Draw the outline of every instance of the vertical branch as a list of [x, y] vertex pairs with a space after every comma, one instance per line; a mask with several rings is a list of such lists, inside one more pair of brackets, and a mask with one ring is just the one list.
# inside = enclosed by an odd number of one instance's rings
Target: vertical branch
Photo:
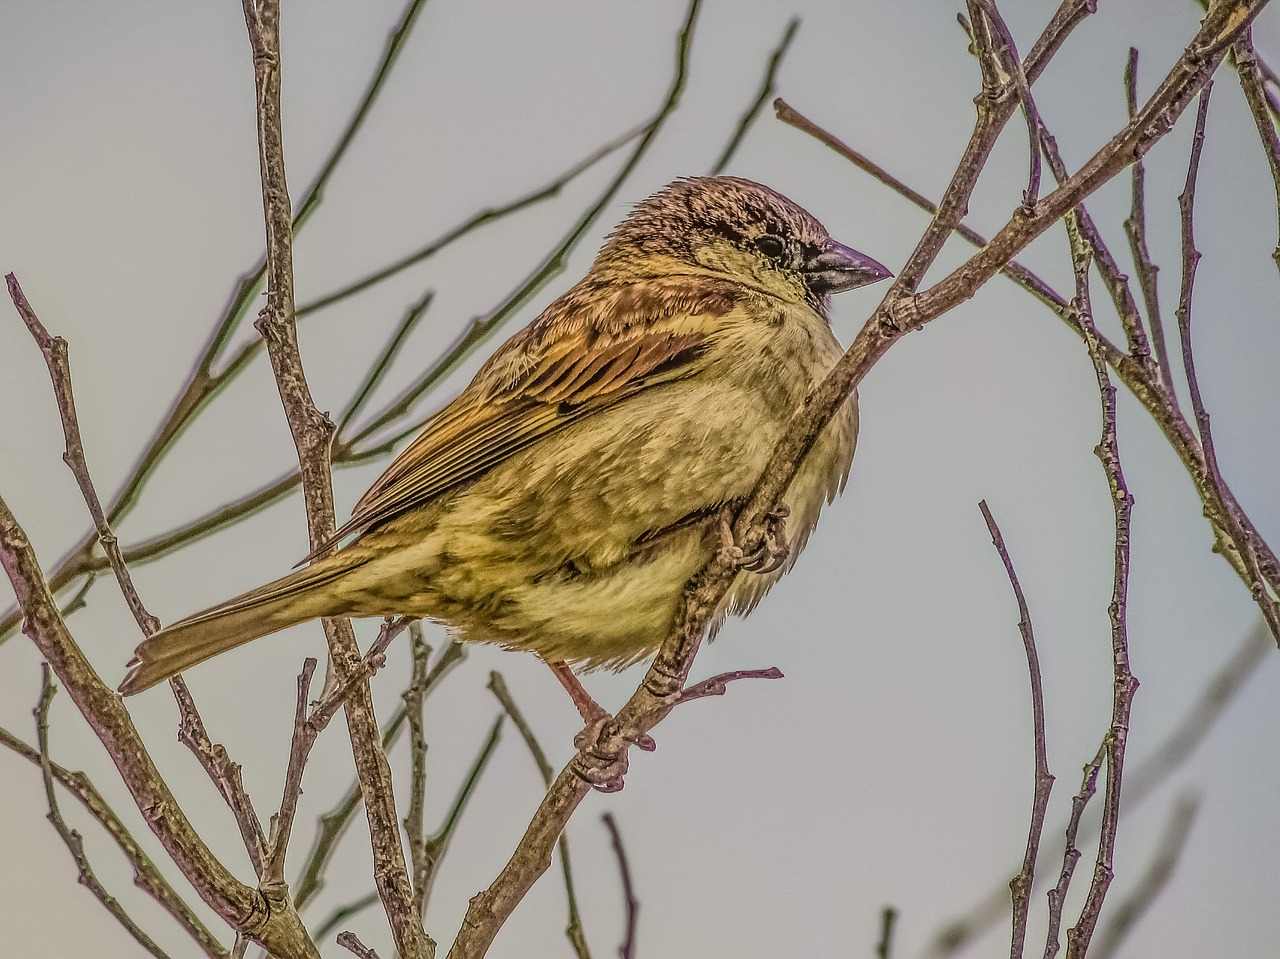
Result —
[[1113, 696], [1111, 724], [1102, 746], [1107, 761], [1101, 830], [1093, 878], [1076, 925], [1067, 931], [1067, 959], [1078, 959], [1086, 953], [1112, 879], [1115, 843], [1119, 820], [1121, 787], [1132, 703], [1138, 684], [1129, 665], [1126, 610], [1130, 555], [1130, 522], [1133, 500], [1125, 481], [1120, 462], [1116, 424], [1115, 388], [1111, 383], [1105, 362], [1098, 348], [1088, 288], [1089, 251], [1077, 232], [1071, 231], [1072, 249], [1077, 278], [1076, 300], [1099, 387], [1103, 414], [1102, 439], [1095, 451], [1103, 465], [1113, 505], [1115, 531], [1113, 593], [1108, 609], [1112, 634]]
[[[255, 325], [265, 341], [298, 456], [312, 548], [320, 546], [335, 529], [328, 451], [335, 427], [315, 406], [303, 372], [296, 333], [292, 260], [291, 212], [284, 162], [280, 107], [281, 73], [279, 38], [279, 0], [242, 0], [252, 50], [257, 94], [258, 141], [267, 242], [267, 302]], [[366, 675], [356, 683], [344, 706], [370, 829], [377, 884], [399, 953], [408, 959], [433, 956], [435, 948], [412, 909], [412, 891], [399, 832], [390, 767], [382, 748], [368, 680]], [[349, 620], [324, 620], [331, 658], [340, 680], [359, 669], [360, 656]]]
[[[1161, 384], [1169, 397], [1174, 397], [1173, 389], [1169, 388], [1171, 368], [1169, 362], [1159, 304], [1158, 285], [1158, 267], [1151, 258], [1146, 243], [1145, 170], [1143, 159], [1138, 157], [1132, 167], [1131, 191], [1132, 199], [1130, 213], [1124, 224], [1146, 311], [1156, 370], [1156, 382]], [[1128, 114], [1131, 118], [1137, 114], [1137, 80], [1138, 50], [1130, 48], [1124, 76]], [[1132, 349], [1133, 355], [1140, 360], [1146, 359], [1147, 353]]]
[[[1280, 137], [1277, 133], [1272, 109], [1259, 60], [1253, 46], [1251, 29], [1237, 42], [1234, 51], [1240, 84], [1256, 126], [1267, 160], [1272, 177], [1277, 199], [1277, 213], [1280, 217]], [[1274, 261], [1280, 269], [1280, 237], [1277, 238], [1277, 246], [1272, 255]]]
[[623, 888], [625, 909], [625, 930], [623, 942], [619, 948], [619, 959], [634, 959], [636, 952], [635, 943], [640, 905], [634, 894], [632, 879], [628, 862], [620, 831], [612, 814], [607, 812], [602, 815], [602, 819], [610, 834], [611, 844], [617, 860]]
[[1031, 892], [1034, 886], [1036, 861], [1054, 778], [1048, 768], [1042, 679], [1029, 609], [999, 528], [984, 499], [979, 506], [998, 554], [1006, 570], [1019, 610], [1019, 627], [1028, 663], [1032, 696], [1034, 751], [1035, 762], [1033, 800], [1026, 849], [1021, 871], [1009, 883], [1012, 899], [1012, 916], [1011, 959], [1020, 959], [1024, 952]]

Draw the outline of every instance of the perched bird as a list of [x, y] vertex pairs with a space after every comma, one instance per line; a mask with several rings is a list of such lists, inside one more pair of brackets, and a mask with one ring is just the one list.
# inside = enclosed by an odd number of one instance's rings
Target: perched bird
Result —
[[[309, 619], [332, 616], [416, 615], [447, 624], [458, 638], [535, 652], [551, 665], [588, 720], [599, 713], [569, 668], [623, 668], [654, 654], [671, 627], [684, 584], [722, 545], [723, 514], [741, 504], [755, 485], [790, 418], [843, 352], [828, 325], [829, 296], [891, 276], [880, 263], [833, 240], [817, 220], [791, 200], [760, 184], [731, 176], [679, 180], [640, 203], [609, 237], [586, 276], [495, 352], [460, 395], [437, 414], [357, 503], [352, 516], [305, 568], [158, 631], [138, 646], [120, 691], [134, 694], [226, 650]], [[793, 563], [825, 505], [845, 486], [857, 434], [856, 398], [849, 397], [811, 450], [785, 496], [792, 545], [746, 559], [719, 613], [746, 613]]]

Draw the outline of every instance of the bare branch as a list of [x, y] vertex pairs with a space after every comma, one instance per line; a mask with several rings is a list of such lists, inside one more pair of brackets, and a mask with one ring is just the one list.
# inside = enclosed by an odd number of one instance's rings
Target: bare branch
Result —
[[65, 441], [64, 460], [75, 477], [90, 513], [100, 543], [112, 568], [126, 602], [144, 634], [149, 635], [159, 629], [159, 621], [147, 611], [133, 584], [119, 547], [89, 473], [76, 412], [66, 340], [49, 334], [26, 298], [14, 274], [6, 274], [6, 282], [11, 299], [43, 354], [50, 374], [61, 418]]
[[610, 834], [611, 844], [617, 861], [623, 889], [625, 910], [625, 931], [623, 941], [618, 950], [620, 959], [634, 959], [636, 953], [635, 949], [636, 935], [640, 905], [634, 894], [633, 885], [629, 866], [620, 831], [612, 814], [606, 811], [601, 818]]
[[[335, 518], [328, 455], [335, 425], [315, 406], [302, 368], [295, 324], [292, 253], [292, 221], [284, 162], [280, 107], [281, 79], [278, 0], [242, 0], [253, 57], [257, 103], [258, 142], [267, 243], [267, 302], [255, 324], [264, 340], [299, 459], [311, 547], [318, 548], [335, 530]], [[400, 839], [390, 767], [382, 749], [368, 678], [364, 675], [343, 702], [371, 834], [376, 880], [399, 953], [407, 959], [434, 956], [434, 946], [412, 909], [412, 891]], [[349, 619], [325, 619], [324, 624], [331, 660], [340, 682], [360, 669], [361, 659]]]
[[361, 959], [379, 959], [378, 954], [372, 949], [364, 945], [354, 933], [349, 931], [338, 934], [337, 943], [350, 951]]
[[1175, 804], [1164, 832], [1157, 844], [1157, 852], [1147, 870], [1139, 879], [1129, 896], [1109, 912], [1110, 920], [1094, 941], [1090, 954], [1096, 959], [1110, 959], [1131, 930], [1169, 884], [1191, 831], [1199, 804], [1198, 799], [1192, 796], [1182, 796]]
[[[324, 886], [324, 872], [332, 855], [363, 800], [358, 779], [339, 802], [327, 813], [320, 817], [318, 831], [295, 891], [295, 902], [301, 910]], [[424, 693], [425, 697], [465, 656], [465, 646], [455, 641], [446, 646], [428, 676]], [[407, 712], [403, 704], [387, 722], [382, 734], [382, 747], [385, 752], [391, 749], [405, 725]]]
[[[1233, 48], [1240, 84], [1256, 126], [1272, 176], [1277, 198], [1277, 211], [1280, 216], [1280, 137], [1277, 133], [1275, 123], [1276, 112], [1275, 102], [1268, 94], [1265, 87], [1262, 63], [1253, 47], [1252, 33], [1249, 29]], [[1280, 237], [1272, 258], [1280, 268]]]
[[54, 785], [54, 776], [49, 751], [49, 724], [48, 711], [57, 688], [53, 681], [48, 663], [41, 663], [42, 692], [35, 711], [40, 763], [49, 811], [47, 817], [71, 853], [78, 870], [80, 884], [88, 889], [136, 942], [158, 959], [168, 959], [167, 955], [137, 924], [124, 909], [122, 904], [106, 890], [96, 876], [86, 854], [81, 835], [67, 825], [61, 814]]
[[266, 841], [259, 818], [243, 783], [240, 766], [231, 759], [225, 747], [212, 741], [182, 676], [175, 676], [169, 683], [178, 705], [180, 717], [178, 739], [191, 750], [230, 808], [257, 876], [262, 878], [266, 854]]
[[1009, 883], [1012, 897], [1012, 916], [1011, 959], [1021, 959], [1024, 953], [1030, 898], [1035, 880], [1035, 866], [1054, 778], [1048, 768], [1042, 679], [1029, 609], [999, 528], [984, 499], [979, 506], [997, 552], [1004, 566], [1019, 609], [1019, 627], [1028, 663], [1032, 698], [1034, 763], [1033, 798], [1027, 843], [1021, 870]]
[[1093, 878], [1077, 923], [1067, 931], [1067, 959], [1079, 959], [1087, 950], [1113, 876], [1114, 845], [1119, 822], [1121, 786], [1132, 704], [1138, 685], [1129, 664], [1126, 612], [1130, 555], [1130, 519], [1133, 503], [1121, 468], [1116, 427], [1115, 389], [1110, 381], [1105, 361], [1096, 346], [1096, 333], [1088, 289], [1088, 273], [1091, 257], [1087, 243], [1068, 225], [1077, 279], [1076, 301], [1084, 327], [1100, 391], [1103, 414], [1102, 440], [1095, 451], [1102, 463], [1113, 502], [1115, 529], [1113, 593], [1108, 609], [1111, 622], [1113, 665], [1113, 700], [1111, 724], [1102, 746], [1107, 760], [1102, 822]]
[[773, 51], [767, 64], [765, 74], [756, 97], [741, 117], [732, 137], [712, 167], [712, 175], [718, 175], [725, 169], [745, 138], [747, 133], [774, 92], [777, 72], [788, 51], [800, 24], [799, 18], [793, 17], [788, 23], [778, 44]]
[[[537, 767], [547, 790], [551, 787], [555, 773], [532, 729], [510, 693], [502, 675], [496, 671], [491, 671], [488, 686], [520, 733]], [[576, 893], [567, 834], [561, 833], [558, 844], [569, 914], [566, 935], [574, 949], [578, 959], [590, 959], [590, 953], [581, 919]]]
[[[1170, 386], [1170, 368], [1158, 293], [1158, 267], [1150, 257], [1146, 239], [1145, 163], [1140, 156], [1132, 166], [1131, 210], [1124, 226], [1145, 306], [1158, 382], [1163, 384], [1172, 402], [1176, 404], [1176, 395]], [[1142, 322], [1137, 312], [1121, 309], [1122, 320], [1131, 320], [1124, 325], [1129, 336], [1131, 355], [1140, 359], [1151, 356]], [[1138, 51], [1131, 47], [1124, 76], [1128, 114], [1131, 118], [1136, 115], [1138, 107], [1137, 90]], [[1102, 263], [1103, 276], [1115, 276], [1120, 271]], [[1103, 246], [1100, 241], [1091, 243], [1096, 255]]]
[[1105, 755], [1105, 742], [1093, 759], [1083, 767], [1084, 771], [1081, 789], [1072, 799], [1072, 809], [1066, 829], [1062, 868], [1057, 882], [1048, 894], [1048, 926], [1044, 959], [1052, 959], [1060, 949], [1060, 931], [1065, 901], [1076, 866], [1082, 854], [1077, 844], [1080, 824], [1086, 806], [1095, 793], [1097, 780]]
[[238, 881], [215, 857], [195, 831], [153, 763], [119, 696], [101, 681], [66, 628], [24, 531], [4, 502], [0, 498], [0, 558], [16, 594], [26, 622], [25, 629], [111, 757], [145, 820], [202, 899], [229, 923], [282, 959], [318, 956], [289, 900], [275, 901]]
[[[79, 800], [87, 812], [98, 821], [115, 842], [133, 869], [134, 885], [156, 900], [179, 924], [210, 959], [226, 959], [228, 952], [169, 884], [120, 818], [82, 771], [73, 772], [51, 761], [47, 762], [49, 774]], [[0, 727], [0, 743], [43, 770], [44, 760], [39, 751], [4, 729]]]

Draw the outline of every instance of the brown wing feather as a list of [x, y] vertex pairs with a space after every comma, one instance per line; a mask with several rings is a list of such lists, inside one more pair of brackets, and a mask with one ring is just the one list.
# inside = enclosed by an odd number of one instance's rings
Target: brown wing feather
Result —
[[616, 286], [612, 289], [576, 287], [551, 306], [529, 328], [516, 335], [495, 353], [464, 392], [435, 416], [357, 503], [352, 516], [317, 553], [353, 532], [359, 534], [423, 504], [451, 488], [473, 480], [532, 443], [600, 409], [657, 384], [696, 374], [707, 341], [736, 300], [731, 286], [699, 277], [677, 277]]

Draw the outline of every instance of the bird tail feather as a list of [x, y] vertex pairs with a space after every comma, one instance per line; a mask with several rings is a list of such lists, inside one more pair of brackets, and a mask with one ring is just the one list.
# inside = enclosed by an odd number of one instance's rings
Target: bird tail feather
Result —
[[300, 570], [159, 630], [138, 645], [119, 690], [125, 696], [136, 694], [216, 655], [258, 638], [314, 618], [350, 612], [339, 597], [324, 588], [360, 564], [336, 556]]

